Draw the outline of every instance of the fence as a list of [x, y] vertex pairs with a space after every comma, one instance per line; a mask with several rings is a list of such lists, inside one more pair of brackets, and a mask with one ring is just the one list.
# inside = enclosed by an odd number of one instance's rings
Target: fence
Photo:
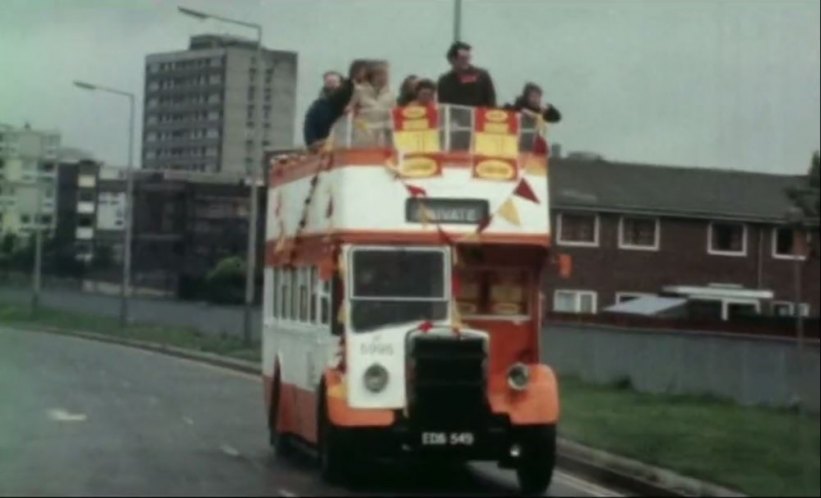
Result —
[[780, 407], [792, 406], [799, 398], [808, 410], [819, 413], [819, 342], [810, 339], [800, 356], [794, 340], [789, 339], [694, 331], [628, 328], [593, 324], [549, 322], [543, 332], [542, 357], [560, 374], [576, 376], [586, 381], [601, 384], [628, 382], [639, 392], [713, 396], [736, 401], [741, 404]]

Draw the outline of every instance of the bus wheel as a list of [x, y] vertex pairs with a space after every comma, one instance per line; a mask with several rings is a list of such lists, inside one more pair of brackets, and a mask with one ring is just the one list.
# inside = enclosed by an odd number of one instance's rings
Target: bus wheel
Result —
[[347, 470], [345, 450], [341, 436], [341, 432], [329, 419], [325, 401], [324, 389], [321, 393], [320, 404], [318, 412], [319, 419], [318, 424], [319, 431], [318, 438], [318, 449], [320, 472], [322, 479], [329, 483], [340, 483], [345, 479]]
[[521, 458], [516, 469], [519, 486], [522, 493], [528, 495], [543, 495], [551, 483], [555, 465], [556, 445], [556, 434], [554, 425], [529, 429], [523, 432]]
[[279, 408], [281, 395], [280, 384], [278, 380], [275, 380], [271, 400], [271, 410], [269, 418], [269, 442], [274, 451], [275, 455], [279, 457], [288, 457], [292, 452], [292, 448], [290, 439], [288, 434], [280, 432], [277, 428], [278, 426]]

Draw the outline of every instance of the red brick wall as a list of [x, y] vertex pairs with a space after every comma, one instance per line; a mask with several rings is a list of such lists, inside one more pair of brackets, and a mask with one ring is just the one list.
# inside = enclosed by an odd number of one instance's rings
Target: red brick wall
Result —
[[[599, 247], [570, 247], [559, 244], [557, 216], [555, 211], [552, 215], [554, 254], [563, 253], [572, 255], [573, 269], [570, 278], [562, 279], [556, 265], [550, 267], [546, 284], [548, 308], [552, 309], [553, 293], [554, 289], [592, 290], [598, 292], [598, 310], [614, 304], [617, 292], [640, 292], [655, 293], [668, 285], [706, 285], [712, 283], [739, 284], [747, 288], [761, 288], [775, 291], [775, 300], [792, 301], [794, 296], [793, 261], [772, 258], [773, 225], [747, 224], [747, 255], [743, 257], [711, 255], [707, 252], [709, 220], [666, 218], [660, 220], [660, 245], [658, 251], [627, 250], [618, 248], [618, 228], [620, 216], [615, 214], [599, 214]], [[810, 303], [812, 316], [819, 315], [819, 259], [817, 253], [803, 263], [803, 302]], [[818, 234], [816, 230], [811, 246], [818, 248]]]

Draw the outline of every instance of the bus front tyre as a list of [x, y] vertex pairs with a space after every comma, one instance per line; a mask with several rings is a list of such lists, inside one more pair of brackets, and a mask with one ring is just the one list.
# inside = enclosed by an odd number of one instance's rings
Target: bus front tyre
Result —
[[322, 477], [326, 482], [334, 484], [341, 483], [346, 478], [347, 466], [344, 444], [341, 437], [341, 431], [333, 425], [328, 416], [326, 407], [323, 402], [320, 408], [319, 441], [318, 448], [320, 472]]
[[275, 382], [272, 394], [272, 403], [269, 421], [269, 443], [277, 457], [287, 457], [293, 452], [289, 435], [278, 430], [278, 421], [281, 392], [279, 382]]
[[556, 447], [556, 438], [555, 427], [550, 426], [526, 431], [528, 437], [522, 439], [522, 457], [517, 466], [516, 470], [520, 491], [526, 495], [543, 495], [551, 484], [555, 465]]

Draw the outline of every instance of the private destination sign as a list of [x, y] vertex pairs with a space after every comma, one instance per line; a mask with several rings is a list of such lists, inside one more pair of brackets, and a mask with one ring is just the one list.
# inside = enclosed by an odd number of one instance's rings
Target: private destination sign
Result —
[[[411, 198], [406, 200], [406, 221], [419, 223], [426, 222], [460, 224], [478, 224], [489, 215], [489, 203], [485, 200], [463, 199], [451, 199]], [[430, 219], [423, 220], [423, 213]]]

